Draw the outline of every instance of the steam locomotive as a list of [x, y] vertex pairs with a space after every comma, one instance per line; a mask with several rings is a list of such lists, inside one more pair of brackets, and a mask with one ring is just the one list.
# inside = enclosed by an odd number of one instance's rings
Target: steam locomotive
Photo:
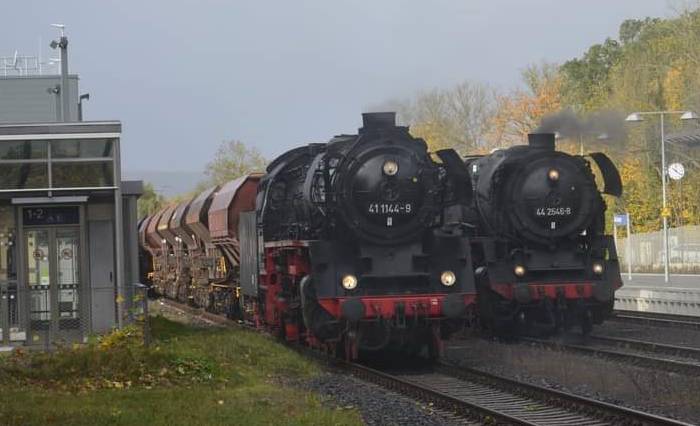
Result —
[[[525, 333], [555, 331], [577, 325], [587, 334], [594, 324], [600, 323], [612, 312], [615, 290], [622, 286], [615, 244], [611, 236], [605, 234], [605, 204], [602, 193], [620, 197], [622, 190], [620, 175], [610, 159], [602, 153], [589, 154], [590, 160], [582, 156], [574, 156], [555, 150], [555, 135], [550, 133], [529, 134], [529, 144], [496, 151], [483, 157], [468, 157], [465, 162], [469, 169], [474, 192], [472, 216], [476, 231], [472, 241], [479, 299], [479, 312], [482, 323], [498, 331]], [[604, 185], [602, 191], [598, 190], [592, 163], [597, 166]]]
[[[537, 326], [557, 330], [579, 324], [586, 333], [612, 311], [614, 291], [622, 285], [614, 242], [605, 232], [605, 203], [601, 194], [621, 195], [620, 176], [610, 159], [601, 153], [590, 154], [590, 159], [555, 151], [553, 134], [529, 134], [529, 144], [462, 159], [451, 149], [436, 151], [434, 160], [422, 139], [412, 137], [407, 128], [395, 125], [395, 113], [363, 113], [363, 126], [357, 134], [336, 136], [326, 143], [315, 143], [290, 150], [274, 160], [263, 174], [250, 174], [205, 191], [185, 202], [166, 208], [144, 219], [139, 227], [148, 279], [157, 293], [242, 320], [274, 332], [289, 342], [302, 342], [355, 360], [360, 352], [394, 348], [440, 357], [446, 339], [457, 330], [479, 323], [500, 333], [525, 332]], [[597, 166], [605, 188], [598, 191], [593, 163]]]
[[432, 159], [423, 140], [410, 136], [407, 127], [395, 126], [395, 113], [363, 114], [363, 126], [356, 135], [338, 135], [327, 143], [302, 146], [279, 156], [269, 165], [264, 175], [249, 175], [203, 192], [192, 200], [165, 209], [141, 221], [141, 243], [153, 260], [151, 275], [154, 288], [161, 294], [243, 319], [273, 331], [289, 341], [302, 341], [355, 359], [361, 350], [379, 350], [390, 346], [411, 351], [422, 350], [435, 358], [442, 352], [444, 339], [473, 320], [476, 292], [469, 240], [460, 213], [467, 211], [471, 193], [467, 169], [453, 149], [438, 151], [439, 163]]

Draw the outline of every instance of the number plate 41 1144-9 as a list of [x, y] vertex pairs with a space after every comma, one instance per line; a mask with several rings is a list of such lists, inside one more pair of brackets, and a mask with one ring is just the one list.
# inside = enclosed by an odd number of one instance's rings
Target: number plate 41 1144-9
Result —
[[368, 205], [367, 212], [370, 214], [411, 214], [413, 210], [411, 203], [369, 203]]

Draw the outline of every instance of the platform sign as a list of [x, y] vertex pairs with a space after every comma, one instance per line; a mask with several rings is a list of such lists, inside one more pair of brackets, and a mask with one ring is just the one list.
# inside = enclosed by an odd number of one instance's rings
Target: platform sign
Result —
[[79, 208], [76, 206], [61, 206], [57, 207], [29, 207], [23, 209], [23, 225], [28, 226], [59, 225], [72, 225], [79, 224]]
[[613, 217], [613, 236], [615, 243], [616, 248], [618, 244], [617, 227], [626, 227], [625, 252], [627, 264], [627, 269], [628, 279], [631, 280], [632, 278], [632, 272], [631, 263], [632, 257], [630, 239], [631, 241], [631, 225], [629, 213], [624, 214], [615, 214]]
[[626, 226], [628, 221], [628, 216], [625, 214], [620, 215], [616, 214], [613, 218], [615, 227], [616, 226]]

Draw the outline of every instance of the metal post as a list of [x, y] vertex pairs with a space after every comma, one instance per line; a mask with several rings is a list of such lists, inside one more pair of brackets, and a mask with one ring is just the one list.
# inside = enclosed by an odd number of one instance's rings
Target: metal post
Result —
[[123, 219], [122, 194], [120, 151], [120, 138], [113, 139], [114, 147], [114, 183], [116, 187], [114, 191], [115, 239], [116, 280], [117, 300], [117, 324], [119, 328], [123, 328], [125, 295], [125, 281], [124, 242]]
[[148, 287], [142, 284], [141, 285], [141, 292], [143, 308], [144, 324], [144, 344], [146, 347], [150, 346], [151, 339], [150, 318], [148, 308]]
[[626, 223], [627, 233], [626, 248], [626, 252], [628, 271], [628, 280], [632, 281], [632, 271], [631, 262], [632, 258], [631, 251], [631, 230], [630, 217], [629, 212], [626, 212]]
[[70, 106], [69, 99], [68, 76], [68, 57], [67, 52], [68, 40], [66, 36], [61, 36], [59, 45], [61, 54], [61, 94], [63, 119], [64, 123], [70, 121]]
[[665, 146], [664, 121], [664, 114], [661, 112], [660, 117], [661, 145], [661, 158], [662, 162], [661, 166], [662, 188], [662, 214], [663, 232], [664, 258], [664, 280], [667, 284], [669, 281], [669, 259], [670, 257], [668, 239], [668, 227], [666, 211], [667, 207], [666, 178], [666, 169]]

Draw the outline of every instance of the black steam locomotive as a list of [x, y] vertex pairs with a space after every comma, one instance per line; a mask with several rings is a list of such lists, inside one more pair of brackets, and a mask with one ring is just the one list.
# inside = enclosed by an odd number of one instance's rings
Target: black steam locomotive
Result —
[[[615, 290], [622, 285], [615, 245], [610, 235], [605, 235], [605, 203], [597, 186], [591, 164], [585, 157], [569, 155], [555, 150], [555, 134], [529, 134], [529, 145], [516, 146], [481, 157], [469, 157], [465, 162], [469, 169], [474, 190], [473, 216], [477, 231], [473, 241], [479, 297], [479, 311], [482, 322], [501, 331], [528, 330], [538, 324], [555, 331], [577, 324], [587, 333], [594, 323], [600, 323], [612, 310]], [[622, 189], [619, 173], [608, 157], [600, 152], [589, 155], [600, 171], [604, 185], [603, 193], [620, 196]]]
[[[260, 285], [258, 289], [243, 283], [243, 293], [259, 300], [255, 303], [266, 323], [279, 327], [289, 340], [298, 340], [302, 330], [308, 330], [311, 338], [321, 344], [342, 342], [348, 357], [356, 357], [359, 349], [380, 349], [390, 345], [414, 348], [427, 344], [434, 355], [440, 353], [442, 340], [450, 331], [463, 326], [471, 313], [476, 294], [468, 241], [461, 228], [444, 222], [445, 205], [459, 203], [454, 192], [469, 184], [450, 178], [451, 168], [432, 161], [423, 140], [412, 137], [407, 128], [395, 126], [395, 113], [363, 114], [363, 126], [357, 135], [340, 135], [325, 144], [313, 144], [290, 151], [274, 161], [261, 181], [257, 201], [257, 226], [262, 229], [264, 268], [260, 268]], [[458, 158], [453, 150], [440, 152], [441, 157]]]

